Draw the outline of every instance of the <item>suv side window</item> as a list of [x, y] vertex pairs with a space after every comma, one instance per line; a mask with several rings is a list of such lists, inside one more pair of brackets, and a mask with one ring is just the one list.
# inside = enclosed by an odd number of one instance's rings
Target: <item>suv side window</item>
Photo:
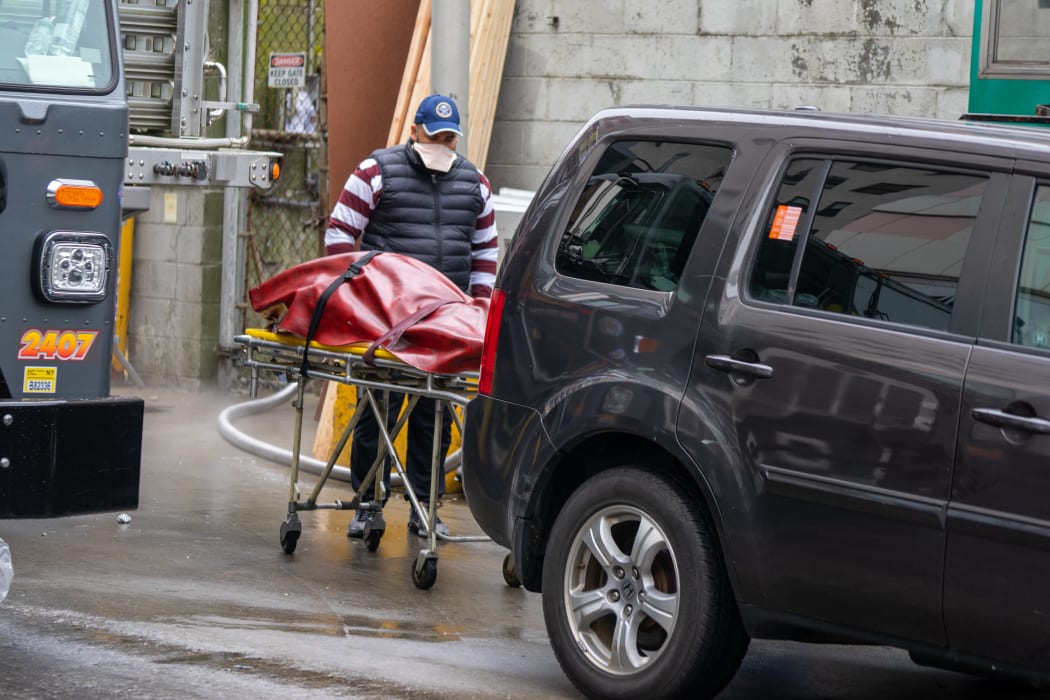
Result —
[[1050, 349], [1050, 185], [1041, 185], [1037, 188], [1026, 232], [1021, 265], [1021, 271], [1015, 306], [1015, 320], [1013, 332], [1013, 342], [1020, 345]]
[[790, 162], [767, 220], [763, 241], [759, 248], [750, 281], [750, 294], [757, 299], [938, 330], [948, 330], [959, 274], [987, 182], [985, 177], [924, 167], [874, 161], [801, 159]]
[[591, 174], [558, 247], [555, 268], [562, 274], [595, 281], [657, 291], [670, 291], [676, 288], [698, 232], [732, 156], [732, 150], [729, 146], [650, 141], [621, 141], [610, 145]]

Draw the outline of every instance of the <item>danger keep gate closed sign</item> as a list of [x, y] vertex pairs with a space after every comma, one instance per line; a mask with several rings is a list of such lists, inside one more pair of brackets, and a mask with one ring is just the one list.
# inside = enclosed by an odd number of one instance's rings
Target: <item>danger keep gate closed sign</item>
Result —
[[301, 87], [305, 86], [305, 51], [295, 53], [270, 53], [268, 80], [268, 87], [286, 88]]

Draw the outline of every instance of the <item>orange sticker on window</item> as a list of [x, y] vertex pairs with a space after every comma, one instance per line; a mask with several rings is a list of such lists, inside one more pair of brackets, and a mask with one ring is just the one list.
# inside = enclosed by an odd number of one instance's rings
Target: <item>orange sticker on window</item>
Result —
[[802, 211], [801, 207], [785, 205], [778, 205], [773, 223], [769, 234], [769, 238], [773, 239], [790, 241], [794, 239], [798, 223], [801, 217]]

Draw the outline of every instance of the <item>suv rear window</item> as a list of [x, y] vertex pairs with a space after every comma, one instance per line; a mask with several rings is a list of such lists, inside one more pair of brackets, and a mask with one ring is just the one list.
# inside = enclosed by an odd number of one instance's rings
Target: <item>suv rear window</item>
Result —
[[650, 290], [670, 291], [676, 288], [693, 243], [732, 156], [732, 149], [727, 146], [648, 141], [620, 141], [610, 146], [592, 172], [559, 244], [555, 267], [559, 273], [590, 280]]
[[986, 177], [893, 163], [799, 158], [789, 165], [767, 219], [766, 230], [751, 276], [750, 293], [757, 299], [938, 330], [948, 329], [960, 271], [987, 182]]

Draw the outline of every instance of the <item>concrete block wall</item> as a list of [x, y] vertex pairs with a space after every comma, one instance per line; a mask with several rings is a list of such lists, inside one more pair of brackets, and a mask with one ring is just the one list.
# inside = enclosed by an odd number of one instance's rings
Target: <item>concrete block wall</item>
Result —
[[[130, 364], [148, 385], [161, 385], [196, 390], [204, 383], [212, 383], [216, 380], [221, 276], [221, 241], [222, 195], [189, 188], [168, 188], [152, 187], [150, 209], [136, 217], [133, 241], [133, 257], [128, 331]], [[176, 219], [174, 224], [165, 220], [165, 212]]]
[[974, 7], [968, 0], [624, 0], [517, 0], [486, 171], [494, 186], [536, 189], [564, 146], [588, 117], [603, 107], [645, 103], [780, 108], [814, 104], [825, 111], [894, 114], [956, 118], [966, 111]]
[[[966, 110], [973, 2], [965, 0], [517, 0], [486, 172], [495, 187], [536, 189], [568, 141], [594, 112], [608, 106], [647, 103], [789, 108], [807, 103], [831, 111], [958, 117]], [[221, 194], [154, 187], [152, 209], [136, 218], [129, 330], [129, 360], [145, 381], [192, 389], [216, 380], [221, 266]], [[176, 223], [165, 223], [165, 194], [176, 197]]]

